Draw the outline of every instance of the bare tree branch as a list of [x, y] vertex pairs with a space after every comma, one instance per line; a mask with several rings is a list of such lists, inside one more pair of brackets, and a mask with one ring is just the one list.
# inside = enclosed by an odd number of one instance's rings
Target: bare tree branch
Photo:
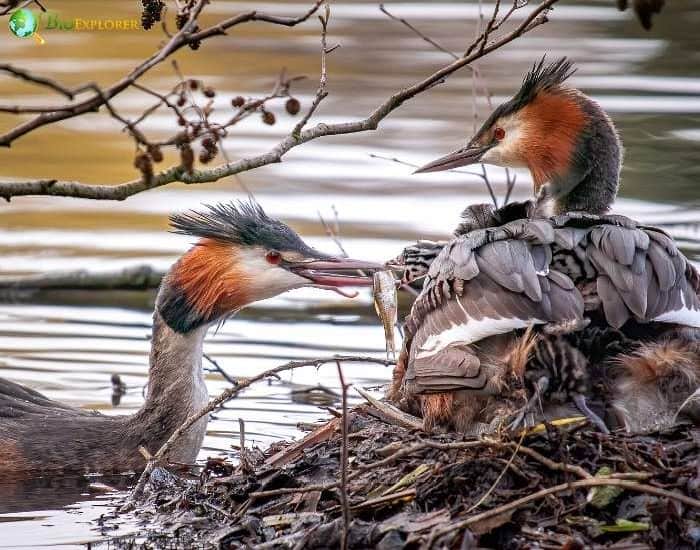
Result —
[[37, 0], [7, 0], [0, 2], [0, 16], [5, 15], [11, 11], [25, 7], [33, 3], [36, 3], [42, 11], [46, 11], [46, 8]]
[[[485, 44], [476, 50], [442, 67], [422, 80], [395, 93], [380, 104], [365, 118], [358, 121], [333, 124], [319, 123], [312, 127], [287, 136], [270, 150], [264, 153], [207, 169], [194, 169], [189, 173], [181, 166], [173, 166], [148, 178], [142, 178], [115, 185], [87, 184], [74, 181], [61, 181], [50, 179], [0, 182], [0, 196], [8, 200], [13, 196], [32, 195], [42, 195], [76, 197], [100, 200], [123, 200], [134, 194], [175, 182], [190, 184], [211, 182], [242, 172], [281, 161], [284, 155], [293, 148], [321, 137], [355, 133], [376, 130], [383, 119], [404, 103], [439, 83], [461, 68], [502, 47], [546, 21], [546, 13], [559, 0], [541, 0], [513, 31], [490, 42], [482, 37], [489, 35], [484, 31], [477, 40]], [[41, 115], [0, 138], [0, 144], [7, 143], [39, 126], [74, 116], [95, 109], [104, 104], [103, 97], [109, 99], [133, 83], [139, 76], [193, 39], [199, 40], [215, 34], [224, 33], [227, 28], [245, 21], [264, 21], [291, 26], [307, 19], [317, 9], [321, 2], [317, 2], [308, 12], [297, 18], [282, 18], [255, 12], [246, 13], [194, 34], [187, 34], [188, 25], [175, 35], [163, 49], [140, 65], [127, 77], [95, 97], [70, 107], [68, 111]], [[491, 32], [500, 26], [503, 20], [493, 25]]]
[[317, 109], [321, 102], [329, 94], [326, 90], [327, 82], [327, 54], [338, 47], [337, 45], [329, 51], [327, 47], [327, 29], [330, 17], [330, 7], [326, 2], [324, 15], [318, 17], [321, 24], [321, 64], [319, 84], [315, 97], [309, 109], [292, 131], [291, 135], [295, 137], [299, 136], [301, 131], [306, 125], [311, 117]]
[[[15, 77], [53, 90], [72, 100], [76, 94], [86, 90], [87, 86], [81, 86], [75, 89], [71, 89], [47, 77], [36, 75], [26, 70], [15, 67], [9, 64], [0, 64], [0, 71], [7, 72]], [[55, 107], [50, 107], [46, 109], [55, 110]], [[0, 108], [1, 111], [6, 108]]]
[[318, 8], [324, 0], [317, 0], [308, 11], [298, 17], [282, 17], [252, 10], [220, 22], [201, 31], [195, 32], [196, 20], [207, 2], [206, 0], [199, 0], [191, 11], [188, 21], [162, 48], [136, 67], [126, 76], [108, 88], [104, 89], [102, 94], [97, 94], [81, 102], [53, 107], [53, 112], [43, 112], [36, 117], [17, 126], [0, 137], [0, 146], [8, 147], [17, 139], [38, 128], [87, 113], [96, 111], [109, 100], [128, 88], [144, 74], [183, 47], [200, 42], [213, 36], [225, 35], [227, 30], [240, 24], [259, 21], [291, 27], [306, 21]]

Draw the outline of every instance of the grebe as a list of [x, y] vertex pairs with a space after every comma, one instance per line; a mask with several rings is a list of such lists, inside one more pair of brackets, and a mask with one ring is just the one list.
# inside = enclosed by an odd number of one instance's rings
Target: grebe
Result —
[[[608, 399], [620, 424], [633, 431], [668, 425], [700, 381], [700, 276], [664, 231], [607, 213], [618, 191], [623, 149], [612, 122], [596, 102], [564, 83], [574, 70], [566, 58], [545, 66], [544, 58], [527, 74], [517, 95], [496, 109], [466, 146], [420, 168], [416, 172], [440, 171], [479, 162], [530, 169], [536, 199], [495, 209], [487, 204], [468, 207], [452, 241], [445, 243], [423, 243], [407, 248], [396, 263], [405, 267], [404, 280], [425, 276], [424, 286], [407, 319], [405, 346], [395, 372], [389, 396], [411, 411], [421, 413], [428, 427], [440, 424], [467, 431], [499, 419], [493, 407], [502, 408], [503, 398], [524, 385], [532, 405], [539, 400], [555, 404], [572, 398], [578, 409], [605, 431], [604, 421], [587, 406], [587, 398], [601, 396], [593, 387], [600, 375], [610, 384]], [[600, 350], [600, 342], [610, 345], [617, 364], [601, 373], [589, 360], [592, 350]], [[578, 343], [597, 334], [601, 339], [583, 350]], [[534, 326], [539, 328], [522, 335], [523, 329]]]
[[[288, 290], [308, 286], [331, 289], [349, 285], [371, 285], [371, 278], [340, 273], [360, 269], [368, 272], [383, 267], [371, 263], [333, 257], [317, 251], [305, 244], [297, 234], [285, 224], [267, 216], [260, 206], [252, 201], [209, 206], [206, 211], [173, 215], [170, 220], [176, 233], [199, 237], [199, 241], [174, 264], [162, 282], [156, 299], [151, 346], [148, 390], [145, 402], [139, 411], [129, 416], [108, 416], [72, 407], [49, 399], [33, 390], [0, 378], [0, 480], [26, 478], [48, 473], [124, 472], [141, 470], [146, 463], [138, 448], [142, 446], [154, 454], [188, 416], [206, 406], [208, 395], [201, 368], [202, 349], [206, 331], [214, 324], [220, 323], [249, 304], [280, 294]], [[205, 416], [179, 439], [169, 456], [170, 462], [193, 463], [201, 446], [207, 423]]]

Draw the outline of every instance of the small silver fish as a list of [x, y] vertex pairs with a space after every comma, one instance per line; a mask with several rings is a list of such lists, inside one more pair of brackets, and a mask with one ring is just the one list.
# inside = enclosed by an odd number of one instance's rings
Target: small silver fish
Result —
[[373, 293], [374, 303], [377, 314], [383, 325], [385, 335], [387, 358], [395, 359], [394, 327], [397, 322], [398, 301], [396, 284], [393, 273], [389, 270], [375, 272], [373, 276]]

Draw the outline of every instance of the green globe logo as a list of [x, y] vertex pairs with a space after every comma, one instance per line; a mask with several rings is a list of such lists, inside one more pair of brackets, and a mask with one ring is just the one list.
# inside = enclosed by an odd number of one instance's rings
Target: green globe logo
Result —
[[9, 19], [9, 27], [12, 33], [18, 37], [25, 38], [32, 36], [36, 32], [38, 23], [36, 18], [32, 12], [29, 9], [23, 8], [14, 12]]

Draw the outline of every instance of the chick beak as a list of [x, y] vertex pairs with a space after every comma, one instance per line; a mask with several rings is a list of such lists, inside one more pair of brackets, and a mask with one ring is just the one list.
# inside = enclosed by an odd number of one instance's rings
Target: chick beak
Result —
[[288, 268], [296, 274], [310, 280], [309, 286], [325, 289], [332, 290], [346, 297], [356, 297], [358, 292], [350, 293], [342, 291], [338, 287], [353, 286], [372, 286], [373, 282], [372, 276], [373, 272], [387, 269], [382, 264], [346, 258], [327, 257], [322, 259], [311, 259], [293, 264], [288, 264]]
[[443, 171], [451, 169], [476, 163], [478, 163], [486, 152], [493, 146], [491, 145], [467, 145], [467, 146], [435, 160], [415, 170], [413, 174], [422, 173]]

